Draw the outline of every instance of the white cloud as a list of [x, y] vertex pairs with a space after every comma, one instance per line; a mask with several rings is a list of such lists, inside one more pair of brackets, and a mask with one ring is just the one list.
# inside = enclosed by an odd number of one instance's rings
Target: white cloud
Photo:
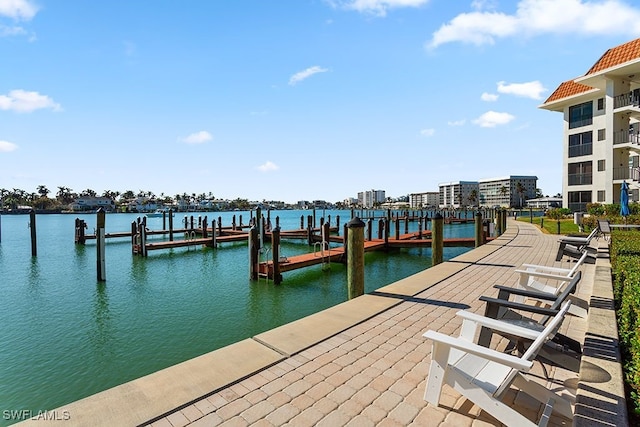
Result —
[[503, 125], [508, 123], [515, 119], [515, 116], [508, 113], [503, 113], [492, 111], [488, 111], [480, 116], [479, 118], [473, 121], [473, 123], [478, 125], [481, 127], [495, 127], [499, 125]]
[[499, 96], [495, 94], [492, 94], [485, 92], [481, 94], [481, 100], [488, 102], [492, 102], [497, 101], [497, 100]]
[[537, 100], [542, 99], [542, 93], [546, 90], [539, 81], [534, 81], [523, 83], [515, 83], [507, 84], [502, 81], [497, 83], [497, 88], [498, 92], [508, 94], [535, 99]]
[[435, 133], [435, 129], [431, 128], [427, 128], [429, 129], [422, 129], [420, 132], [421, 135], [425, 137], [430, 137], [434, 135]]
[[19, 147], [17, 145], [7, 141], [0, 140], [0, 152], [10, 152], [15, 150]]
[[186, 137], [179, 139], [183, 142], [187, 144], [200, 144], [204, 143], [213, 139], [213, 136], [209, 132], [205, 131], [199, 131], [191, 134]]
[[495, 11], [477, 11], [460, 14], [434, 32], [431, 40], [426, 44], [426, 48], [435, 48], [445, 43], [458, 42], [480, 45], [487, 44], [494, 44], [497, 38], [524, 35], [530, 36], [547, 33], [562, 33], [596, 35], [628, 35], [637, 36], [640, 32], [640, 10], [618, 0], [521, 0], [518, 4], [516, 12], [512, 15]]
[[354, 10], [363, 13], [371, 14], [377, 16], [382, 17], [386, 16], [388, 10], [396, 8], [415, 7], [419, 7], [429, 2], [431, 0], [327, 0], [327, 2], [333, 6], [350, 10]]
[[450, 126], [463, 126], [466, 122], [465, 118], [460, 120], [453, 121], [449, 121], [446, 123]]
[[25, 35], [28, 33], [27, 32], [23, 27], [19, 26], [8, 26], [0, 25], [0, 37], [5, 37], [16, 36]]
[[8, 95], [0, 95], [0, 110], [10, 110], [22, 113], [34, 111], [38, 109], [51, 109], [54, 111], [63, 111], [60, 105], [47, 96], [41, 95], [37, 92], [33, 91], [15, 90], [11, 90]]
[[33, 18], [39, 9], [29, 0], [0, 0], [0, 16], [3, 16], [11, 18], [15, 20], [29, 20]]
[[278, 170], [279, 168], [277, 165], [270, 161], [267, 161], [267, 162], [257, 167], [258, 170], [262, 172], [270, 172]]
[[328, 69], [318, 66], [314, 66], [306, 69], [297, 73], [290, 77], [289, 81], [289, 85], [295, 85], [300, 82], [306, 79], [315, 74], [320, 73], [327, 72]]

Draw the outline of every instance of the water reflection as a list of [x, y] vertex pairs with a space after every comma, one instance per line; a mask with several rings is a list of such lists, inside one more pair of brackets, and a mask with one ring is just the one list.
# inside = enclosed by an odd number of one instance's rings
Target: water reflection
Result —
[[114, 355], [112, 318], [109, 307], [109, 302], [106, 283], [100, 281], [96, 286], [95, 296], [93, 302], [93, 325], [89, 331], [89, 339], [96, 351], [94, 353], [98, 358], [103, 360], [107, 359], [111, 359]]

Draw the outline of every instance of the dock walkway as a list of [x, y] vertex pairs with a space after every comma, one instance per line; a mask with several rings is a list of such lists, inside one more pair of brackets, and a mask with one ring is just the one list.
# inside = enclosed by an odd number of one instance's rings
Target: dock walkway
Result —
[[[453, 259], [350, 301], [193, 359], [59, 408], [57, 412], [68, 411], [70, 419], [62, 425], [102, 425], [170, 427], [187, 426], [343, 426], [477, 426], [500, 425], [497, 421], [452, 390], [445, 387], [442, 406], [435, 408], [423, 400], [432, 344], [421, 336], [429, 328], [447, 334], [457, 334], [462, 323], [455, 314], [460, 308], [483, 314], [485, 305], [477, 299], [483, 295], [495, 296], [494, 284], [514, 285], [517, 281], [516, 268], [525, 263], [567, 267], [568, 262], [555, 262], [558, 237], [542, 234], [535, 226], [509, 219], [507, 231], [499, 238]], [[586, 385], [593, 392], [588, 401], [607, 400], [607, 425], [626, 425], [626, 413], [616, 411], [625, 406], [615, 362], [610, 374], [606, 375], [595, 358], [589, 367], [598, 384]], [[551, 380], [545, 380], [541, 366], [537, 361], [532, 372], [534, 379], [562, 394], [575, 396], [580, 387], [578, 372], [547, 365]], [[537, 402], [511, 389], [505, 399], [536, 421], [542, 408]], [[576, 297], [589, 302], [598, 265], [585, 264]], [[560, 331], [583, 343], [589, 320], [567, 316]], [[553, 413], [549, 426], [571, 425], [572, 421]], [[608, 336], [618, 336], [614, 324], [609, 324]], [[505, 341], [494, 340], [493, 346], [505, 346]], [[590, 420], [597, 418], [596, 409], [591, 408]], [[48, 424], [41, 421], [29, 421], [34, 425]], [[581, 425], [577, 414], [573, 424]], [[605, 365], [613, 359], [608, 353]]]

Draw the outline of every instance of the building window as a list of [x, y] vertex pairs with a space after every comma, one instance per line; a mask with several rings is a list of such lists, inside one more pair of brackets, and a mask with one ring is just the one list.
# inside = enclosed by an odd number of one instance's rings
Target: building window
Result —
[[599, 202], [601, 203], [605, 201], [605, 190], [598, 190], [597, 193], [597, 202]]
[[599, 111], [604, 110], [605, 107], [604, 98], [599, 98], [597, 101], [597, 110]]
[[587, 162], [572, 163], [568, 164], [568, 185], [588, 185], [592, 184], [592, 162], [591, 161]]
[[576, 105], [569, 108], [569, 128], [571, 129], [584, 126], [591, 125], [593, 116], [593, 103], [594, 102], [590, 101], [585, 103]]
[[586, 211], [587, 204], [592, 202], [592, 195], [591, 191], [578, 191], [576, 192], [568, 192], [568, 208], [572, 211]]
[[602, 141], [606, 139], [606, 129], [599, 129], [598, 132], [598, 141]]
[[604, 159], [602, 160], [598, 160], [597, 167], [598, 172], [605, 171], [605, 161]]
[[592, 155], [592, 132], [584, 132], [577, 134], [569, 135], [569, 144], [568, 157], [575, 157], [587, 155]]

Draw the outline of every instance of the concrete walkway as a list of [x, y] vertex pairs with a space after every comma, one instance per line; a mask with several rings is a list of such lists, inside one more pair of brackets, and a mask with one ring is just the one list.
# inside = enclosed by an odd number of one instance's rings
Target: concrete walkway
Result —
[[[518, 277], [514, 270], [524, 263], [567, 267], [569, 262], [555, 262], [558, 245], [558, 237], [542, 234], [535, 226], [509, 219], [507, 232], [494, 241], [451, 260], [353, 300], [230, 346], [76, 402], [55, 411], [70, 415], [64, 425], [150, 425], [155, 427], [202, 426], [288, 425], [293, 426], [469, 426], [500, 425], [496, 420], [446, 386], [440, 408], [428, 405], [423, 398], [432, 344], [421, 335], [430, 329], [457, 336], [461, 322], [455, 314], [460, 308], [483, 314], [485, 305], [478, 300], [481, 295], [496, 296], [493, 284], [516, 285]], [[531, 374], [537, 381], [563, 395], [575, 397], [579, 373], [546, 365], [551, 380], [545, 378], [540, 363], [536, 362]], [[512, 389], [505, 399], [533, 420], [537, 420], [541, 410], [540, 403]], [[583, 343], [588, 320], [568, 315], [560, 331]], [[595, 271], [593, 263], [582, 266], [583, 276], [576, 296], [586, 302], [590, 299]], [[549, 425], [571, 425], [572, 421], [554, 414]], [[495, 339], [492, 345], [503, 348], [507, 342]]]

